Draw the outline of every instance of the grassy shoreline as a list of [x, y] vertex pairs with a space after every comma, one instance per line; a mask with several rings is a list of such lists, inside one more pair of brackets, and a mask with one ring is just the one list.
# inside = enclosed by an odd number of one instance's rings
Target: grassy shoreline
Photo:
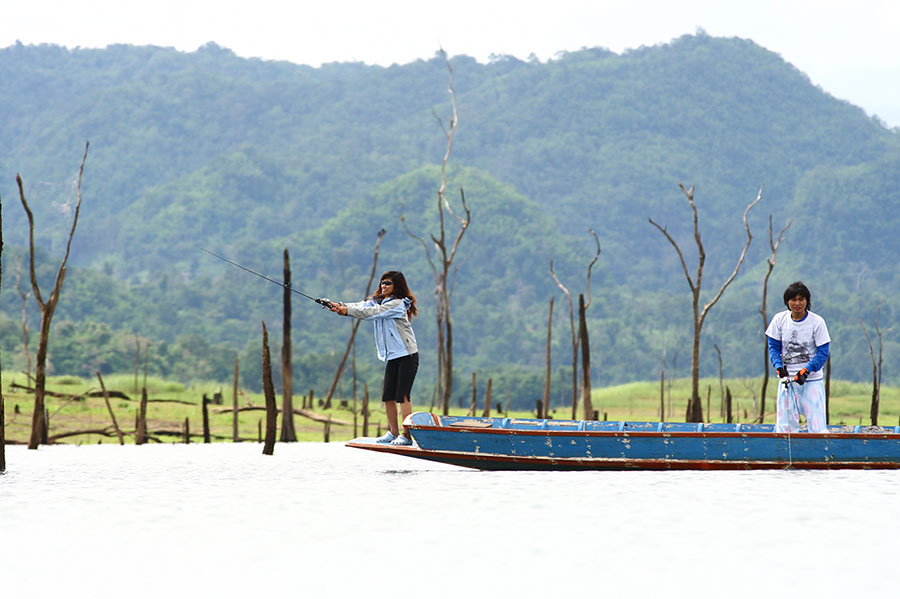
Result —
[[[147, 417], [151, 442], [181, 443], [184, 421], [189, 419], [192, 442], [202, 442], [202, 396], [222, 392], [223, 405], [208, 405], [212, 442], [232, 442], [232, 412], [221, 412], [232, 407], [232, 387], [215, 382], [195, 382], [188, 386], [150, 377], [147, 382], [149, 400], [156, 400], [148, 404]], [[62, 444], [118, 443], [103, 396], [71, 399], [91, 391], [99, 391], [99, 382], [71, 376], [48, 377], [47, 389], [66, 397], [47, 396], [46, 403], [50, 420], [49, 436], [74, 431], [107, 429], [107, 433], [64, 437], [55, 442]], [[601, 419], [620, 420], [659, 420], [660, 382], [635, 382], [592, 390], [592, 402]], [[842, 381], [831, 381], [830, 422], [834, 424], [870, 424], [871, 384]], [[14, 375], [6, 379], [6, 435], [8, 443], [29, 441], [34, 394], [11, 385], [25, 385], [25, 375]], [[133, 373], [103, 377], [107, 390], [124, 393], [128, 398], [111, 397], [111, 406], [127, 443], [133, 444], [136, 416], [140, 403], [140, 391], [135, 392]], [[335, 398], [329, 410], [322, 408], [321, 398], [315, 397], [310, 415], [325, 419], [331, 417], [330, 442], [342, 442], [362, 435], [362, 416], [358, 414], [355, 434], [352, 398]], [[732, 393], [734, 422], [752, 422], [757, 412], [761, 378], [725, 379]], [[665, 382], [666, 421], [683, 421], [691, 384], [687, 378]], [[878, 424], [890, 426], [900, 423], [900, 387], [882, 387]], [[720, 412], [722, 394], [719, 379], [702, 379], [700, 385], [707, 421], [723, 422]], [[258, 442], [260, 427], [264, 427], [265, 411], [239, 412], [239, 436], [243, 441]], [[295, 413], [295, 425], [298, 441], [324, 441], [325, 423]], [[387, 428], [380, 400], [370, 397], [369, 437]], [[767, 391], [765, 422], [773, 422], [777, 382], [770, 379]], [[238, 398], [239, 407], [264, 406], [263, 394], [240, 391]], [[571, 417], [571, 406], [551, 406], [551, 417], [561, 419]], [[510, 411], [510, 417], [535, 417], [532, 411]], [[426, 411], [431, 406], [417, 402], [413, 397], [413, 410]], [[303, 405], [303, 395], [295, 395], [293, 400], [295, 411]], [[451, 414], [464, 414], [466, 409], [452, 408]], [[478, 409], [479, 416], [484, 404], [481, 396]], [[361, 398], [357, 398], [357, 410], [361, 409]], [[707, 414], [707, 395], [710, 409]]]

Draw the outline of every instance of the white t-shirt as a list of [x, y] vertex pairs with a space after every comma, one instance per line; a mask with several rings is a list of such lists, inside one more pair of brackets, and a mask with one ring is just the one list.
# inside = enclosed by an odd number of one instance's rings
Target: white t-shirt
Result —
[[[782, 360], [790, 375], [794, 375], [807, 365], [816, 355], [817, 347], [831, 342], [824, 319], [811, 311], [807, 311], [806, 317], [799, 321], [793, 321], [790, 310], [785, 310], [775, 315], [766, 331], [766, 335], [776, 340], [780, 340], [782, 345]], [[808, 380], [818, 380], [823, 378], [822, 368], [817, 371], [809, 373]]]

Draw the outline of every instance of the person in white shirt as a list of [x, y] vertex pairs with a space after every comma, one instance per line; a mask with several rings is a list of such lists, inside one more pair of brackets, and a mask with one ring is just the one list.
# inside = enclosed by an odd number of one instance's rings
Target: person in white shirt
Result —
[[822, 369], [829, 356], [830, 338], [824, 318], [810, 311], [812, 296], [804, 283], [797, 281], [788, 286], [783, 295], [783, 300], [788, 310], [780, 312], [774, 316], [766, 331], [770, 359], [782, 382], [779, 386], [775, 432], [799, 432], [801, 413], [806, 420], [808, 433], [827, 433], [826, 399]]

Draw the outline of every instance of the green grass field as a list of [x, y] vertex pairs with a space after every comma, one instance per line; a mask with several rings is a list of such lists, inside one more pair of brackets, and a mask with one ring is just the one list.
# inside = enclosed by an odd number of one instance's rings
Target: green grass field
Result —
[[[191, 442], [202, 442], [202, 395], [212, 398], [219, 391], [223, 396], [223, 405], [208, 405], [212, 442], [232, 441], [232, 413], [223, 411], [233, 406], [231, 385], [212, 382], [196, 382], [188, 386], [173, 382], [150, 378], [147, 382], [149, 403], [147, 413], [150, 442], [182, 442], [185, 422], [189, 423]], [[47, 396], [46, 401], [50, 422], [49, 437], [75, 431], [96, 430], [104, 433], [61, 437], [55, 442], [70, 444], [119, 443], [103, 396], [79, 397], [88, 392], [100, 390], [99, 381], [64, 376], [48, 378], [47, 389], [61, 396]], [[638, 382], [592, 390], [592, 402], [601, 419], [620, 420], [658, 420], [660, 411], [660, 382]], [[362, 397], [356, 404], [356, 427], [355, 431], [353, 399], [335, 398], [329, 410], [324, 409], [321, 398], [314, 398], [308, 417], [295, 414], [295, 427], [299, 441], [324, 441], [325, 425], [321, 420], [331, 418], [329, 441], [341, 442], [363, 435]], [[832, 381], [829, 418], [832, 424], [869, 424], [871, 384]], [[25, 385], [24, 375], [6, 377], [6, 438], [12, 442], [28, 442], [33, 408], [33, 394], [12, 384]], [[111, 407], [127, 443], [133, 443], [136, 419], [140, 403], [140, 391], [134, 392], [134, 375], [110, 375], [103, 380], [108, 390], [124, 393], [129, 398], [111, 397]], [[756, 418], [761, 379], [729, 379], [724, 381], [732, 393], [734, 422], [750, 422]], [[683, 421], [690, 388], [690, 380], [681, 379], [664, 383], [666, 421]], [[701, 386], [705, 417], [711, 422], [722, 422], [720, 385], [718, 379], [702, 379]], [[239, 436], [243, 441], [258, 442], [265, 423], [265, 410], [256, 409], [239, 412]], [[900, 424], [900, 388], [884, 387], [881, 393], [879, 425]], [[370, 401], [369, 437], [386, 430], [386, 421], [379, 397]], [[239, 392], [238, 407], [264, 407], [263, 394]], [[769, 380], [765, 422], [774, 422], [776, 382]], [[572, 406], [551, 406], [552, 418], [570, 418]], [[301, 394], [293, 397], [294, 409], [300, 409], [308, 399]], [[413, 410], [427, 411], [430, 406], [413, 397]], [[514, 417], [535, 417], [532, 412], [510, 412]], [[450, 413], [463, 414], [465, 409], [452, 408]], [[479, 416], [483, 408], [483, 398], [479, 398]]]

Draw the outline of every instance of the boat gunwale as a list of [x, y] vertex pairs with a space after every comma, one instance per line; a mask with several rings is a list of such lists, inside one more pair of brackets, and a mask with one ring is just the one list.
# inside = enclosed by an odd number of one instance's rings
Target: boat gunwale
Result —
[[[346, 445], [350, 447], [412, 457], [478, 469], [480, 463], [491, 463], [548, 466], [561, 466], [569, 470], [614, 470], [618, 471], [639, 470], [764, 470], [787, 469], [809, 470], [854, 469], [900, 469], [900, 462], [878, 462], [858, 460], [786, 461], [758, 460], [717, 460], [711, 459], [695, 460], [592, 457], [567, 457], [527, 456], [453, 450], [435, 450], [422, 448], [418, 446], [393, 446], [386, 444], [358, 443], [350, 440]], [[596, 466], [609, 466], [602, 469]]]
[[864, 440], [879, 439], [900, 440], [900, 433], [843, 432], [839, 433], [816, 433], [800, 432], [796, 433], [751, 431], [636, 431], [602, 430], [587, 431], [569, 430], [500, 428], [490, 428], [455, 426], [437, 426], [410, 424], [409, 428], [413, 431], [433, 431], [457, 433], [539, 436], [611, 437], [690, 438], [778, 438], [794, 440], [799, 439], [860, 439]]

